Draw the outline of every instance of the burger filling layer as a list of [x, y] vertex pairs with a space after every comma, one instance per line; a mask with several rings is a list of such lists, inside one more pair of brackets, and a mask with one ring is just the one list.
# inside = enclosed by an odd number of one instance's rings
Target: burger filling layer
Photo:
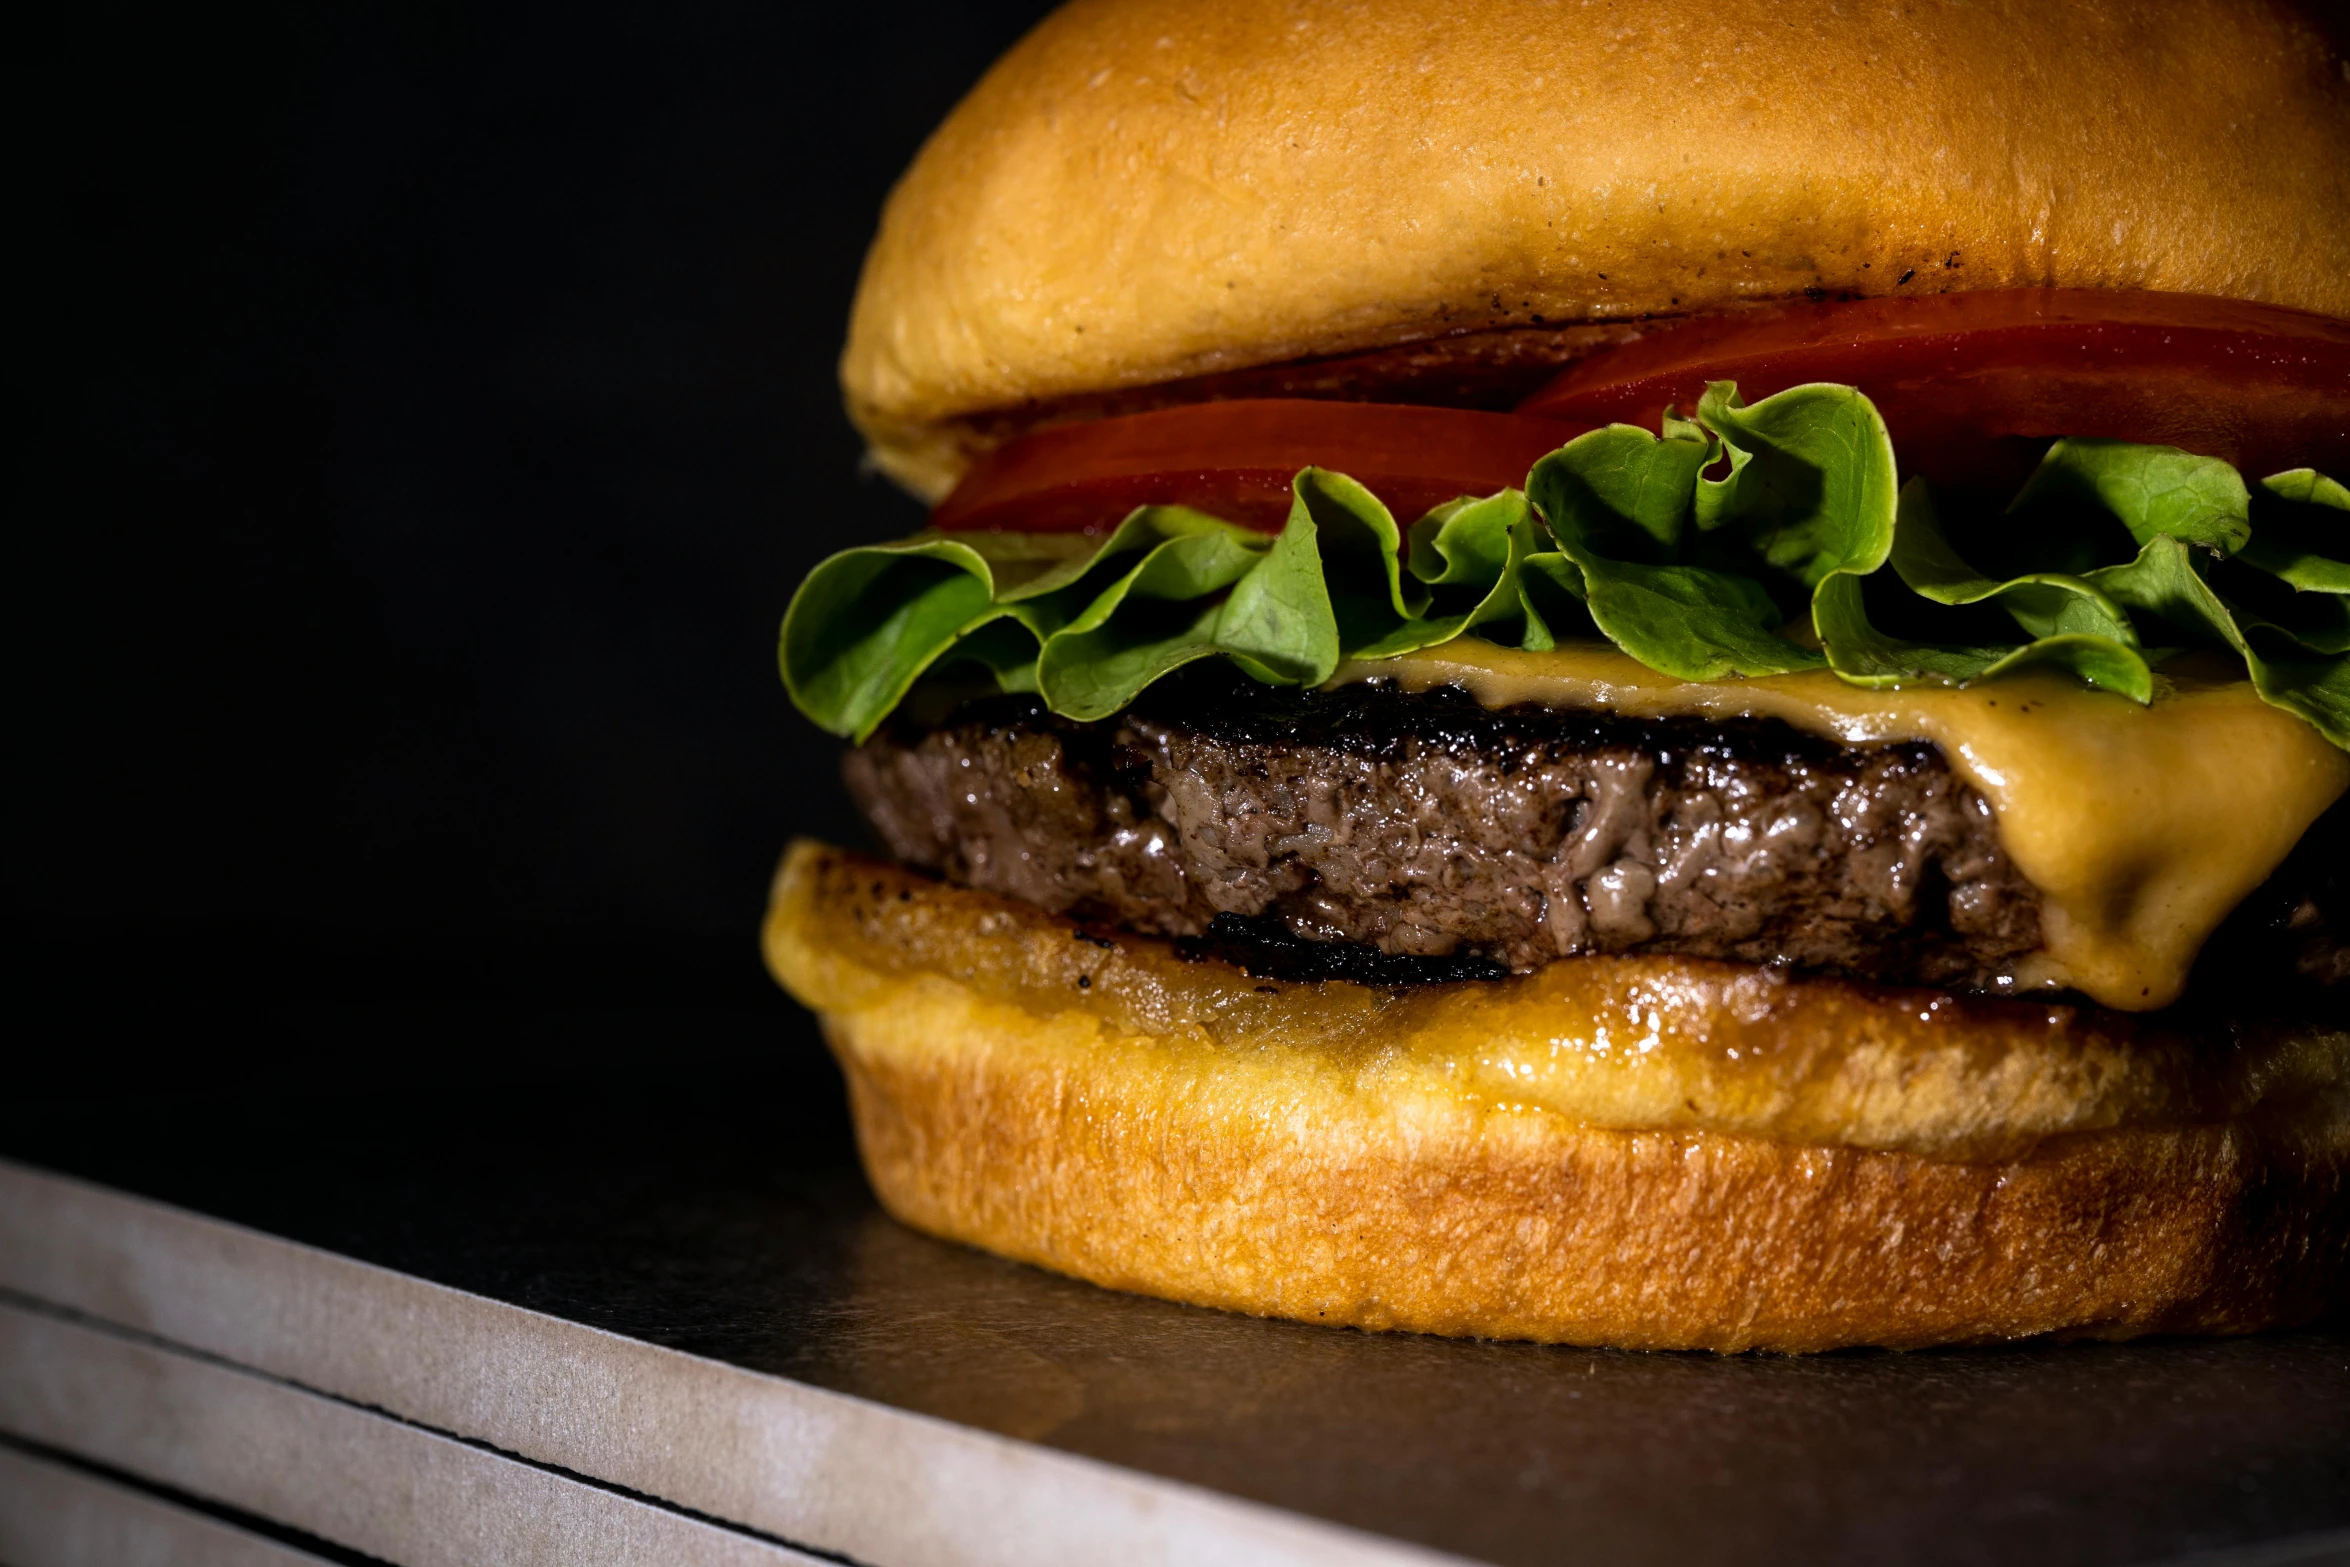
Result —
[[[1646, 951], [2001, 994], [2070, 991], [2127, 1012], [2171, 1007], [2197, 971], [2227, 975], [2205, 992], [2290, 1007], [2341, 988], [2341, 800], [2350, 785], [2350, 489], [2309, 465], [2342, 457], [2344, 326], [2214, 301], [2025, 294], [1858, 303], [1677, 331], [1594, 355], [1511, 412], [1280, 399], [1210, 401], [1039, 429], [990, 454], [912, 539], [842, 551], [815, 568], [784, 617], [778, 662], [801, 711], [854, 744], [848, 780], [886, 844], [905, 861], [1043, 909], [1242, 957], [1256, 971], [1422, 980], [1537, 973], [1557, 958]], [[2215, 424], [2184, 386], [2216, 389], [2233, 414]], [[1724, 370], [1780, 390], [1751, 402]]]
[[[2080, 912], [2056, 908], [2004, 847], [1993, 805], [1925, 734], [1931, 715], [1909, 714], [1908, 739], [1849, 741], [1774, 717], [1705, 713], [1707, 689], [1680, 687], [1682, 712], [1658, 692], [1600, 691], [1638, 712], [1590, 704], [1483, 703], [1465, 687], [1480, 671], [1454, 657], [1373, 665], [1321, 692], [1263, 687], [1212, 664], [1164, 680], [1111, 720], [1074, 723], [1023, 695], [977, 699], [933, 719], [906, 716], [845, 758], [848, 786], [892, 855], [951, 879], [1088, 921], [1161, 935], [1271, 977], [1433, 981], [1530, 972], [1564, 955], [1642, 951], [1794, 966], [1876, 981], [2010, 992], [2097, 956]], [[2144, 807], [2097, 822], [2065, 793], [2064, 763], [1944, 714], [1940, 733], [2042, 815], [2065, 817], [2094, 865], [2126, 864], [2131, 887], [2092, 887], [2112, 927], [2146, 916], [2130, 899], [2234, 910], [2205, 950], [2237, 998], [2255, 977], [2266, 1001], [2319, 1010], [2350, 964], [2339, 886], [2344, 810], [2304, 835], [2298, 827], [2325, 799], [2309, 789], [2261, 789], [2262, 774], [2295, 771], [2263, 766], [2258, 740], [2300, 737], [2247, 702], [2254, 727], [2222, 759], [2242, 785], [2243, 810], [2213, 814], [2208, 796], [2175, 802], [2237, 832], [2188, 833], [2175, 812]], [[2025, 730], [2094, 742], [2095, 726], [2065, 708], [2009, 689]], [[2206, 730], [2191, 699], [2173, 695], [2150, 710], [2110, 703], [2144, 729]], [[1482, 673], [1502, 696], [1537, 694], [1539, 677], [1490, 649]], [[2241, 869], [2250, 833], [2256, 864], [2277, 867], [2258, 890], [2211, 884], [2210, 866]], [[1607, 659], [1588, 653], [1540, 662], [1569, 670]], [[2042, 873], [2080, 902], [2060, 863]], [[2051, 924], [2073, 937], [2070, 950], [2051, 950]]]
[[1263, 945], [1256, 967], [1295, 967], [1287, 942], [1360, 944], [1394, 956], [1453, 960], [1421, 973], [1530, 971], [1562, 955], [1641, 949], [1830, 969], [1885, 981], [1988, 986], [2041, 944], [2039, 898], [2001, 850], [1990, 809], [1929, 744], [1848, 747], [1772, 721], [1647, 718], [1529, 706], [1489, 710], [1456, 686], [1412, 694], [1375, 682], [1318, 693], [1266, 688], [1209, 665], [1161, 683], [1114, 720], [1087, 725], [1058, 718], [1024, 696], [973, 702], [936, 729], [895, 728], [847, 757], [851, 790], [893, 855], [966, 884], [1140, 931]]

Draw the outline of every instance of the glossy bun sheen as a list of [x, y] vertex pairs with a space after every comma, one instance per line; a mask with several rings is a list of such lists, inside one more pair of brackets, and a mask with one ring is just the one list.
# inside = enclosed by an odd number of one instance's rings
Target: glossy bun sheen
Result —
[[1553, 327], [1715, 310], [1821, 290], [1840, 295], [2044, 285], [2189, 292], [2350, 316], [2350, 74], [2319, 32], [2271, 0], [1925, 0], [1844, 7], [1770, 0], [1079, 0], [1050, 17], [997, 64], [931, 138], [890, 198], [858, 292], [840, 373], [851, 413], [887, 472], [935, 499], [983, 442], [970, 416], [1112, 389], [1495, 328]]
[[1641, 1347], [1782, 1350], [2259, 1328], [2310, 1319], [2350, 1293], [2350, 1033], [2299, 1027], [2240, 1037], [2231, 1051], [2079, 1007], [1972, 1002], [1664, 957], [1576, 959], [1518, 979], [1384, 990], [1340, 982], [1268, 983], [1154, 940], [1087, 931], [1039, 910], [805, 843], [785, 859], [765, 935], [770, 967], [821, 1019], [846, 1076], [864, 1164], [885, 1207], [913, 1227], [1114, 1287], [1228, 1309], [1360, 1327]]

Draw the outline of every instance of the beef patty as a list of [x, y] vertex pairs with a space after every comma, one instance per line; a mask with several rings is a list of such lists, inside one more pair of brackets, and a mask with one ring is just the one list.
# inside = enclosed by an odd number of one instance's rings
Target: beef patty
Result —
[[1845, 747], [1778, 723], [1643, 719], [1531, 707], [1489, 711], [1456, 689], [1408, 695], [1375, 683], [1322, 692], [1277, 691], [1204, 667], [1156, 686], [1124, 714], [1094, 725], [1060, 720], [1020, 697], [971, 703], [935, 727], [892, 729], [847, 757], [850, 790], [893, 854], [961, 882], [1081, 917], [1172, 936], [1232, 935], [1239, 920], [1306, 942], [1358, 944], [1403, 957], [1475, 960], [1522, 972], [1565, 954], [1641, 949], [1810, 967], [1934, 985], [1984, 985], [2039, 942], [2039, 897], [2002, 853], [1990, 810], [1928, 744]]
[[[1057, 718], [1026, 697], [967, 702], [930, 725], [908, 716], [845, 757], [847, 784], [887, 848], [904, 862], [1083, 920], [1178, 937], [1290, 978], [1341, 972], [1372, 980], [1455, 978], [1532, 969], [1561, 955], [1635, 949], [1811, 968], [1887, 982], [1988, 989], [2040, 940], [2039, 895], [2004, 855], [1990, 808], [1928, 743], [1845, 746], [1777, 722], [1656, 719], [1531, 707], [1488, 710], [1457, 689], [1408, 694], [1376, 681], [1318, 693], [1263, 687], [1209, 664], [1159, 683], [1121, 715], [1090, 725]], [[2338, 985], [2350, 970], [2332, 922], [2349, 819], [2339, 807], [2215, 940], [2201, 968], [2256, 969], [2299, 990]]]

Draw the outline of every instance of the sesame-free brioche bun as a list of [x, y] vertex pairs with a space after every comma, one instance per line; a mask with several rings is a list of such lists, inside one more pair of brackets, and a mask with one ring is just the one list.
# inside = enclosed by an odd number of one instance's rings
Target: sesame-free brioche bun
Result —
[[986, 415], [1119, 388], [1462, 334], [1561, 330], [1789, 298], [2036, 286], [2178, 291], [2350, 316], [2350, 75], [2322, 35], [2278, 0], [1942, 0], [1845, 8], [1767, 0], [1075, 0], [1008, 53], [937, 130], [890, 197], [862, 278], [840, 371], [849, 409], [884, 471], [935, 500], [993, 438]]
[[780, 868], [764, 940], [770, 967], [819, 1017], [846, 1074], [863, 1159], [884, 1206], [916, 1228], [1110, 1286], [1226, 1309], [1371, 1328], [1642, 1347], [1776, 1350], [2257, 1329], [2316, 1317], [2350, 1292], [2350, 1033], [2307, 1026], [2235, 1027], [2221, 1040], [2077, 1005], [1969, 1000], [1671, 957], [1586, 957], [1511, 979], [1384, 989], [1342, 982], [1284, 983], [806, 842]]

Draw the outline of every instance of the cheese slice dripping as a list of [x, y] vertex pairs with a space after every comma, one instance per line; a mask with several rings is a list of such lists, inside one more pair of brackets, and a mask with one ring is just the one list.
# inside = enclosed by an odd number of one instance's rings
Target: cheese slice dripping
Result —
[[1633, 716], [1767, 717], [1850, 744], [1927, 740], [1993, 808], [2005, 852], [2042, 896], [2043, 946], [2002, 977], [2001, 989], [2075, 989], [2115, 1009], [2152, 1010], [2178, 999], [2201, 945], [2225, 917], [2272, 872], [2321, 813], [2350, 787], [2350, 758], [2301, 720], [2262, 701], [2240, 674], [2194, 657], [2165, 663], [2150, 707], [2055, 674], [2023, 673], [1968, 687], [1878, 691], [1848, 685], [1826, 671], [1760, 679], [1689, 683], [1654, 672], [1607, 646], [1571, 645], [1536, 654], [1463, 638], [1427, 652], [1342, 666], [1332, 683], [1388, 678], [1409, 691], [1459, 685], [1490, 708], [1525, 703], [1622, 712]]

